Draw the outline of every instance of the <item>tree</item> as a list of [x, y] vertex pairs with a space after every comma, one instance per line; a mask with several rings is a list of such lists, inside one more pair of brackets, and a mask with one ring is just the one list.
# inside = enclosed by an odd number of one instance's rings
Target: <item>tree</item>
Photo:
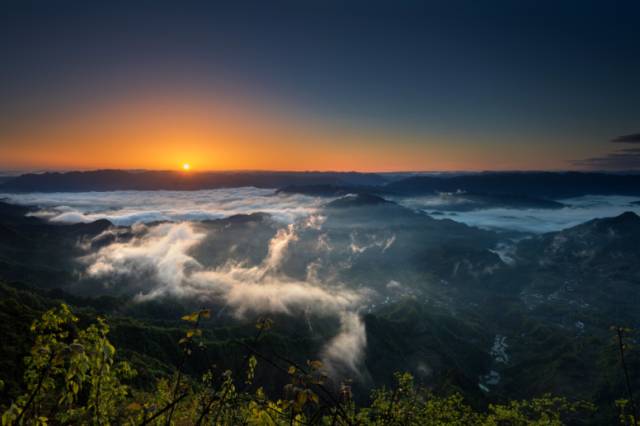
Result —
[[[92, 425], [279, 425], [479, 425], [484, 426], [561, 425], [564, 415], [592, 411], [592, 405], [547, 395], [527, 401], [512, 401], [503, 405], [491, 405], [487, 412], [479, 412], [467, 405], [461, 395], [439, 396], [416, 384], [409, 373], [396, 373], [394, 387], [372, 390], [370, 406], [358, 407], [354, 402], [349, 383], [343, 383], [334, 391], [325, 385], [327, 376], [320, 361], [308, 361], [306, 365], [300, 365], [283, 357], [269, 358], [258, 352], [254, 347], [258, 340], [273, 325], [269, 319], [259, 319], [253, 345], [247, 345], [243, 374], [236, 377], [229, 369], [216, 374], [212, 368], [198, 381], [183, 374], [183, 368], [192, 352], [202, 345], [200, 321], [209, 317], [209, 310], [201, 310], [182, 318], [191, 325], [180, 342], [183, 355], [172, 379], [159, 379], [153, 391], [137, 391], [124, 384], [136, 374], [126, 362], [115, 362], [116, 351], [107, 338], [109, 329], [105, 320], [100, 318], [83, 330], [76, 329], [78, 320], [65, 304], [49, 311], [32, 324], [31, 331], [35, 336], [35, 343], [25, 360], [24, 393], [7, 408], [2, 417], [2, 425], [45, 425], [49, 424]], [[253, 381], [260, 360], [288, 375], [291, 381], [284, 389], [283, 398], [272, 400]]]

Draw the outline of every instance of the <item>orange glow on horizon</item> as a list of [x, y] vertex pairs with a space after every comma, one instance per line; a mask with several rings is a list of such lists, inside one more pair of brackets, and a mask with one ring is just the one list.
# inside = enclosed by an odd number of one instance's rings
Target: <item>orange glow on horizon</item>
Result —
[[175, 170], [175, 158], [189, 158], [190, 162], [181, 164], [182, 171], [249, 170], [272, 170], [389, 171], [521, 169], [562, 167], [562, 159], [546, 164], [550, 157], [541, 155], [533, 144], [501, 147], [501, 159], [509, 158], [509, 164], [501, 164], [494, 154], [497, 149], [487, 149], [487, 144], [462, 141], [454, 136], [399, 134], [378, 129], [356, 129], [298, 116], [294, 113], [232, 98], [217, 97], [216, 101], [175, 97], [150, 97], [141, 99], [112, 99], [107, 102], [51, 112], [23, 123], [9, 123], [0, 127], [0, 169], [28, 170], [49, 169], [92, 169], [107, 168]]

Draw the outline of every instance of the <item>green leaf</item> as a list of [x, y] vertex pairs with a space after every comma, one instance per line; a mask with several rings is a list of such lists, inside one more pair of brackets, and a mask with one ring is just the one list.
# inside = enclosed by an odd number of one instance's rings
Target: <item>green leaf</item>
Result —
[[197, 322], [197, 321], [199, 317], [199, 312], [193, 312], [193, 313], [183, 316], [181, 319], [185, 321], [192, 322]]
[[201, 336], [202, 334], [202, 330], [200, 329], [192, 329], [187, 331], [186, 336], [188, 338], [190, 338], [194, 336]]

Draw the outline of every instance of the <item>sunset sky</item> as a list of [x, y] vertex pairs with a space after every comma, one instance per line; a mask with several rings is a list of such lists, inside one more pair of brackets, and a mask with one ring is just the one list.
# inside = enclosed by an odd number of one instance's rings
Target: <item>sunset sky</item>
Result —
[[140, 169], [179, 169], [188, 162], [193, 170], [253, 169], [274, 170], [354, 170], [369, 171], [561, 169], [640, 169], [640, 38], [638, 34], [639, 1], [619, 1], [292, 1], [167, 2], [163, 1], [10, 1], [3, 3], [0, 25], [0, 169], [6, 171], [113, 168]]

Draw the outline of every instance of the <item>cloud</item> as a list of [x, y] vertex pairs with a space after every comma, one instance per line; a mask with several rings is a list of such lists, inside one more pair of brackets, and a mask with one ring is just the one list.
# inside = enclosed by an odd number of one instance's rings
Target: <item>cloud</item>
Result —
[[[119, 191], [111, 192], [0, 194], [0, 198], [6, 196], [8, 202], [40, 206], [40, 210], [29, 214], [59, 223], [82, 223], [106, 218], [116, 225], [128, 226], [135, 223], [199, 221], [221, 218], [243, 213], [268, 212], [277, 222], [288, 224], [301, 220], [306, 228], [319, 230], [327, 218], [317, 214], [325, 200], [301, 195], [280, 195], [269, 189], [247, 188], [231, 188], [226, 189], [199, 191]], [[530, 232], [543, 232], [559, 230], [593, 218], [617, 215], [629, 208], [624, 198], [599, 198], [597, 203], [583, 203], [563, 209], [554, 210], [497, 208], [466, 212], [455, 211], [446, 193], [430, 197], [399, 198], [394, 200], [403, 206], [428, 212], [438, 205], [443, 217], [476, 226], [520, 230]], [[348, 248], [356, 255], [371, 249], [388, 250], [396, 244], [391, 233], [379, 235], [354, 234], [350, 236], [352, 245]], [[328, 252], [332, 249], [332, 242], [327, 235], [322, 234], [317, 237], [316, 249]], [[640, 165], [640, 147], [630, 147], [620, 152]], [[590, 162], [592, 168], [606, 168], [595, 165], [598, 161]], [[443, 204], [451, 206], [451, 210], [444, 210]], [[629, 169], [627, 165], [618, 169]], [[621, 162], [617, 157], [612, 161]]]
[[200, 221], [224, 218], [237, 214], [248, 214], [258, 212], [270, 213], [274, 219], [283, 223], [293, 223], [296, 219], [309, 216], [326, 200], [297, 194], [276, 194], [274, 190], [249, 187], [196, 191], [124, 191], [69, 193], [46, 193], [0, 194], [0, 198], [5, 196], [8, 202], [25, 205], [37, 206], [41, 209], [30, 214], [57, 223], [86, 223], [101, 219], [106, 219], [117, 225], [127, 226], [139, 222], [146, 223], [162, 221]]
[[88, 265], [86, 271], [90, 277], [106, 278], [110, 276], [127, 275], [139, 276], [143, 273], [151, 273], [154, 279], [150, 287], [140, 289], [135, 300], [144, 301], [166, 296], [194, 299], [203, 302], [222, 302], [237, 317], [241, 318], [251, 314], [275, 313], [295, 316], [309, 313], [321, 316], [331, 316], [339, 318], [341, 325], [339, 334], [333, 338], [323, 352], [327, 362], [335, 368], [339, 364], [356, 371], [366, 344], [364, 326], [360, 321], [358, 312], [370, 295], [371, 290], [349, 290], [339, 283], [321, 281], [316, 273], [308, 273], [306, 280], [295, 279], [284, 274], [281, 267], [289, 253], [291, 244], [298, 240], [298, 230], [310, 228], [317, 229], [323, 218], [309, 218], [303, 219], [279, 229], [269, 242], [267, 254], [259, 265], [249, 266], [242, 262], [228, 262], [217, 268], [204, 268], [189, 252], [207, 237], [203, 229], [192, 223], [167, 223], [151, 226], [138, 225], [138, 235], [127, 242], [116, 242], [83, 259]]
[[276, 270], [282, 262], [290, 243], [298, 239], [294, 229], [294, 225], [290, 224], [285, 228], [279, 229], [276, 234], [275, 237], [270, 240], [269, 245], [268, 255], [264, 263], [264, 271], [265, 273]]
[[122, 228], [110, 227], [94, 237], [84, 236], [77, 242], [78, 247], [85, 251], [89, 251], [93, 248], [107, 245], [118, 241], [122, 237], [139, 233], [142, 228], [147, 229], [142, 223], [129, 229], [127, 228]]
[[332, 339], [326, 346], [323, 352], [323, 357], [328, 368], [333, 371], [339, 370], [342, 365], [353, 371], [359, 371], [359, 363], [363, 357], [366, 344], [366, 333], [365, 326], [360, 316], [353, 312], [346, 312], [341, 315], [340, 319], [341, 325], [339, 334]]
[[136, 237], [126, 242], [115, 242], [100, 249], [96, 254], [88, 256], [84, 260], [90, 264], [86, 271], [89, 276], [96, 277], [104, 277], [110, 275], [133, 275], [142, 271], [153, 271], [161, 289], [154, 289], [153, 292], [161, 293], [170, 288], [173, 295], [180, 296], [187, 295], [180, 284], [186, 277], [187, 267], [200, 267], [199, 263], [192, 257], [187, 252], [201, 242], [206, 234], [198, 232], [188, 222], [178, 224], [162, 224], [142, 230], [138, 229], [138, 232], [144, 232], [144, 236]]
[[292, 280], [285, 277], [272, 275], [264, 276], [260, 268], [243, 268], [238, 266], [214, 270], [197, 272], [192, 275], [187, 285], [193, 296], [202, 296], [206, 299], [212, 296], [224, 300], [228, 306], [232, 308], [236, 316], [242, 317], [249, 313], [270, 313], [293, 314], [304, 311], [322, 315], [339, 313], [358, 306], [363, 300], [363, 294], [354, 292], [340, 287], [322, 287], [308, 282]]
[[37, 217], [48, 219], [52, 222], [57, 223], [88, 223], [92, 221], [81, 213], [76, 211], [70, 212], [59, 213], [54, 211], [55, 212], [47, 212], [43, 214], [42, 212], [34, 212], [27, 215]]
[[401, 289], [402, 287], [401, 283], [398, 283], [400, 282], [394, 280], [390, 280], [386, 285], [386, 288], [390, 290], [394, 290]]
[[373, 234], [360, 235], [356, 232], [352, 232], [350, 235], [350, 250], [356, 254], [360, 254], [372, 248], [379, 248], [383, 253], [389, 249], [394, 243], [396, 239], [395, 233], [386, 238]]
[[[592, 170], [640, 170], [640, 149], [636, 148], [629, 148], [615, 151], [602, 156], [576, 160], [572, 160], [571, 163], [576, 166]], [[640, 133], [634, 133], [616, 137], [610, 141], [614, 143], [635, 144], [640, 144]]]
[[[506, 229], [525, 232], [540, 233], [556, 231], [577, 225], [595, 218], [618, 216], [626, 211], [632, 211], [640, 213], [640, 206], [632, 205], [631, 202], [636, 201], [638, 197], [616, 196], [585, 196], [568, 199], [558, 200], [567, 206], [559, 209], [521, 209], [493, 208], [480, 210], [464, 211], [443, 210], [441, 215], [434, 217], [449, 219], [472, 226], [490, 229]], [[422, 210], [427, 212], [431, 211], [431, 205], [421, 203], [419, 199], [415, 198], [400, 203], [410, 208]]]
[[[618, 150], [600, 157], [595, 157], [571, 161], [574, 165], [592, 170], [640, 170], [640, 149], [636, 148], [630, 148], [626, 149]], [[637, 143], [630, 140], [625, 143]]]
[[611, 140], [611, 142], [618, 143], [640, 143], [640, 133], [635, 133], [633, 134], [623, 135], [615, 138]]

